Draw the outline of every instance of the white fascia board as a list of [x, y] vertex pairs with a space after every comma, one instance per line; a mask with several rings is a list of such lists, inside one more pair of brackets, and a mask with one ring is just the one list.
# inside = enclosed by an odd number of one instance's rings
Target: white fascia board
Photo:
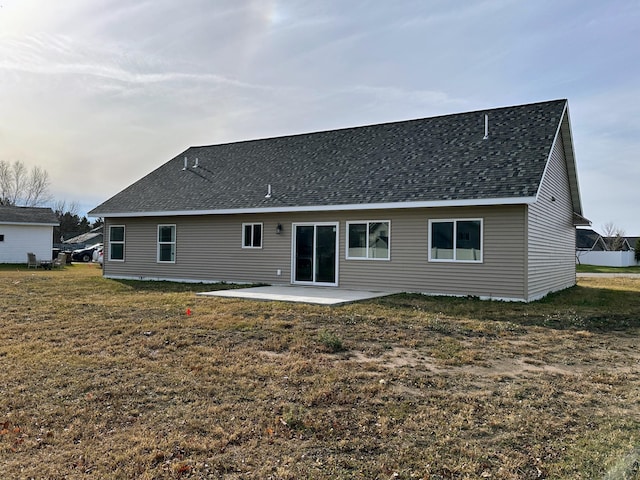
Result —
[[531, 204], [535, 202], [536, 197], [497, 198], [462, 200], [380, 203], [336, 205], [299, 206], [291, 207], [266, 207], [208, 210], [187, 210], [165, 211], [131, 212], [96, 212], [96, 215], [107, 218], [155, 217], [166, 216], [226, 215], [237, 214], [312, 212], [345, 211], [357, 211], [387, 209], [439, 208], [446, 207], [491, 206], [504, 205], [516, 205]]
[[[543, 172], [536, 194], [536, 200], [538, 199], [541, 192], [542, 187], [545, 182], [548, 172], [550, 168], [551, 159], [553, 154], [554, 148], [557, 142], [562, 128], [562, 124], [564, 119], [567, 107], [566, 102], [563, 108], [563, 112], [558, 123], [555, 134], [548, 153]], [[566, 161], [566, 151], [564, 154]], [[564, 145], [563, 150], [564, 152]]]
[[577, 171], [575, 160], [575, 153], [573, 147], [573, 142], [568, 107], [568, 102], [566, 102], [549, 152], [543, 173], [536, 196], [538, 198], [550, 167], [550, 162], [556, 142], [558, 142], [561, 131], [563, 134], [563, 146], [562, 144], [569, 182], [569, 192], [575, 213], [582, 216], [582, 208], [579, 190]]
[[29, 226], [51, 226], [53, 227], [61, 225], [58, 223], [46, 223], [24, 222], [12, 222], [10, 221], [6, 222], [0, 221], [0, 225], [8, 225]]

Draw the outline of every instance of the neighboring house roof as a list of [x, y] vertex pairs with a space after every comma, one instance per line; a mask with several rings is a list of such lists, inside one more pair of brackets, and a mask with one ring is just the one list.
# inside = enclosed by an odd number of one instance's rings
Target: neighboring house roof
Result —
[[633, 250], [635, 243], [631, 243], [629, 239], [632, 237], [616, 236], [609, 236], [607, 237], [602, 237], [608, 247], [607, 249], [615, 250], [620, 251], [626, 251]]
[[636, 243], [637, 245], [638, 240], [640, 240], [640, 237], [625, 237], [625, 238], [627, 242], [630, 247], [630, 249], [635, 251]]
[[96, 233], [87, 232], [63, 241], [63, 243], [68, 244], [80, 244], [97, 243], [102, 241], [103, 237], [102, 232]]
[[578, 228], [576, 231], [576, 250], [597, 251], [604, 251], [608, 249], [603, 238], [598, 233], [591, 229]]
[[32, 207], [0, 206], [0, 224], [28, 224], [33, 225], [58, 226], [59, 222], [55, 214], [51, 208]]
[[[405, 121], [288, 136], [190, 148], [91, 211], [90, 215], [120, 217], [143, 215], [276, 212], [340, 209], [392, 208], [533, 203], [536, 199], [555, 140], [562, 137], [568, 168], [571, 195], [576, 218], [583, 219], [566, 100], [555, 101]], [[488, 119], [488, 138], [485, 139], [485, 114]]]
[[103, 238], [103, 227], [101, 226], [93, 229], [88, 232], [75, 236], [64, 241], [63, 243], [68, 244], [84, 244], [101, 242]]

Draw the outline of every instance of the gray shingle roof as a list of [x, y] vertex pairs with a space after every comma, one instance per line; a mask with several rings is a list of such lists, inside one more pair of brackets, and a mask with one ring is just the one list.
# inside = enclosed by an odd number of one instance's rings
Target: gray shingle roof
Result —
[[51, 225], [56, 226], [60, 224], [55, 214], [51, 208], [30, 207], [0, 206], [0, 223], [11, 224], [28, 224]]
[[102, 242], [103, 238], [103, 232], [98, 232], [93, 231], [85, 233], [73, 237], [63, 241], [63, 243], [68, 244], [93, 244], [97, 243]]
[[[530, 198], [536, 194], [567, 103], [565, 99], [546, 102], [428, 118], [288, 136], [190, 148], [94, 209], [90, 214], [104, 216], [121, 213], [257, 210], [319, 207], [416, 202], [435, 202]], [[485, 114], [489, 117], [489, 138], [484, 140]], [[265, 198], [269, 184], [272, 189], [271, 198]], [[183, 171], [185, 156], [189, 167]], [[197, 157], [198, 167], [193, 167]]]
[[640, 237], [634, 237], [628, 236], [626, 237], [625, 237], [631, 249], [635, 250], [636, 245]]
[[606, 249], [606, 246], [602, 237], [598, 233], [591, 229], [576, 228], [576, 250], [590, 250], [601, 251]]

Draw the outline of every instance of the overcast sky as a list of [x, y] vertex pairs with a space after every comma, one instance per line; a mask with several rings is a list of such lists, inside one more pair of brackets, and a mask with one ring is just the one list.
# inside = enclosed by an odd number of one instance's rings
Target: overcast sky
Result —
[[489, 1], [383, 0], [0, 0], [0, 159], [46, 168], [51, 178], [51, 190], [56, 200], [78, 203], [83, 214], [192, 145], [204, 145], [401, 120], [563, 98], [568, 98], [584, 213], [597, 230], [610, 221], [632, 236], [640, 233], [640, 0], [493, 0]]

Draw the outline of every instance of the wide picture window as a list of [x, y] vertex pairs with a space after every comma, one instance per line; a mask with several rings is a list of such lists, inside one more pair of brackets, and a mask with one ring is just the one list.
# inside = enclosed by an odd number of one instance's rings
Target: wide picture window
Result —
[[389, 260], [390, 256], [390, 221], [367, 221], [365, 222], [347, 222], [347, 259], [366, 259]]
[[175, 225], [158, 225], [158, 262], [175, 263], [176, 237], [176, 229]]
[[456, 262], [482, 262], [482, 220], [478, 219], [465, 220], [433, 220], [429, 221], [429, 261]]

